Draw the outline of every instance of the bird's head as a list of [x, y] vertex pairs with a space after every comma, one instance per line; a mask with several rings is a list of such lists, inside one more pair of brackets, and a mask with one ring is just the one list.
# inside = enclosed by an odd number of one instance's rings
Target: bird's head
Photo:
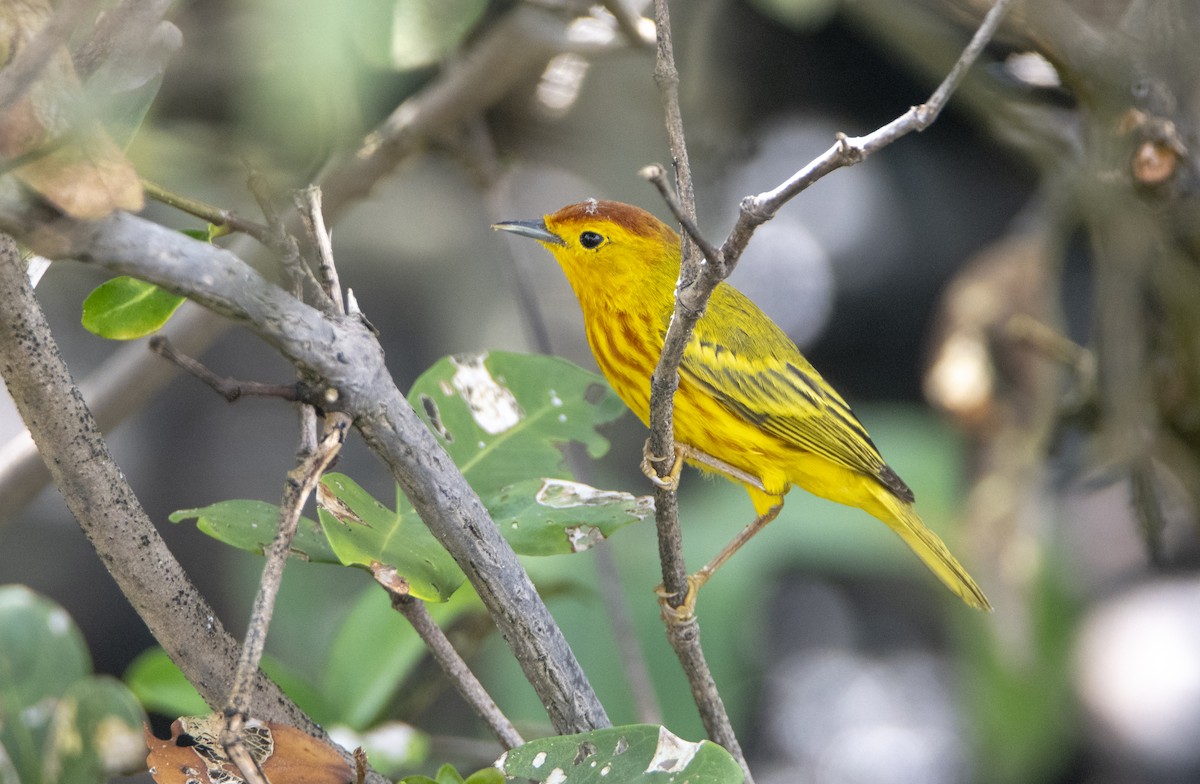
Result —
[[582, 302], [586, 291], [594, 294], [597, 289], [610, 291], [616, 287], [655, 287], [661, 281], [668, 281], [668, 291], [672, 290], [679, 271], [680, 243], [678, 234], [650, 213], [640, 208], [619, 202], [590, 199], [563, 208], [538, 220], [515, 220], [496, 223], [491, 227], [537, 240], [555, 256]]

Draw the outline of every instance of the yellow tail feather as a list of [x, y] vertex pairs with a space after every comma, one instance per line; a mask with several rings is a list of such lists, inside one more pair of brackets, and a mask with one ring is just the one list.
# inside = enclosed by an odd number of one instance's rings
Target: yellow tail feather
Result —
[[875, 497], [877, 503], [863, 508], [885, 523], [903, 539], [913, 551], [942, 582], [968, 605], [977, 609], [991, 612], [992, 608], [983, 592], [938, 536], [926, 526], [911, 505], [893, 496], [881, 486]]

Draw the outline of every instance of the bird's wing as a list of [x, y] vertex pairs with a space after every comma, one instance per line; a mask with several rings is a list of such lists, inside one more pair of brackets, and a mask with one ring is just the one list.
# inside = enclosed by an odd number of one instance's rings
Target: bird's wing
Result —
[[809, 452], [856, 471], [874, 476], [901, 498], [911, 499], [911, 491], [886, 464], [859, 420], [838, 393], [826, 383], [785, 334], [748, 299], [724, 283], [714, 293], [706, 314], [699, 322], [681, 363], [681, 374], [713, 396], [731, 412], [799, 450]]

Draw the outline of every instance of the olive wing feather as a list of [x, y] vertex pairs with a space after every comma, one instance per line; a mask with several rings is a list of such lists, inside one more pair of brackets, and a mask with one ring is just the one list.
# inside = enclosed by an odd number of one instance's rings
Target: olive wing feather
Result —
[[823, 380], [783, 331], [742, 294], [724, 283], [715, 290], [706, 315], [699, 321], [681, 364], [680, 373], [707, 392], [728, 410], [797, 449], [812, 453], [853, 470], [876, 477], [897, 496], [911, 502], [913, 493], [886, 464], [865, 429], [840, 395]]

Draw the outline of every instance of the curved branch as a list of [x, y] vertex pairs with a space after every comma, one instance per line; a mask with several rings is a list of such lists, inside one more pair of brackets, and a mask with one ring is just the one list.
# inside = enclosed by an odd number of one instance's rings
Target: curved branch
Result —
[[[11, 237], [0, 235], [0, 363], [6, 384], [24, 420], [33, 427], [33, 437], [63, 497], [110, 574], [156, 638], [211, 707], [225, 704], [241, 646], [224, 628], [216, 614], [186, 576], [115, 463], [60, 354], [44, 316], [26, 280], [20, 258]], [[294, 725], [321, 739], [327, 736], [261, 671], [252, 683], [255, 707], [262, 718]]]
[[395, 385], [383, 361], [383, 351], [367, 326], [356, 315], [327, 317], [272, 284], [232, 253], [194, 240], [136, 216], [120, 213], [92, 224], [64, 218], [50, 220], [27, 205], [0, 202], [0, 224], [50, 257], [69, 257], [101, 265], [113, 272], [139, 278], [191, 299], [249, 328], [291, 361], [308, 383], [309, 402], [322, 408], [347, 412], [370, 448], [383, 459], [429, 529], [450, 552], [475, 587], [546, 708], [557, 731], [566, 734], [609, 726], [608, 718], [553, 618], [476, 494]]

